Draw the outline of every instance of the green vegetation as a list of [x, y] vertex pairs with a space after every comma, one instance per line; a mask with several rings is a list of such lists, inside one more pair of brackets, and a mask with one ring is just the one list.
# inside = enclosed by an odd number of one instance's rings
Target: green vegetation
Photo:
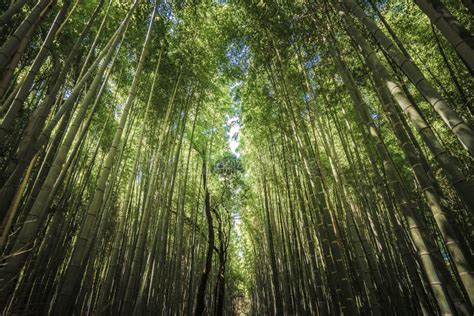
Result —
[[474, 77], [474, 6], [470, 0], [377, 0], [233, 1], [6, 0], [0, 3], [0, 313], [6, 315], [317, 315], [472, 315], [474, 300]]

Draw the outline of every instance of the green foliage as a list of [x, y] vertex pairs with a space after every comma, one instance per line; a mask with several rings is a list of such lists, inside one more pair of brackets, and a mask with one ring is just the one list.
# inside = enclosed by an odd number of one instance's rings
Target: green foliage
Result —
[[[182, 297], [195, 294], [209, 244], [207, 229], [212, 225], [216, 239], [214, 253], [226, 245], [226, 314], [276, 314], [277, 295], [282, 291], [287, 314], [314, 314], [313, 286], [321, 287], [328, 309], [320, 314], [335, 314], [342, 309], [342, 285], [334, 274], [348, 281], [361, 313], [372, 311], [368, 293], [373, 290], [381, 301], [401, 290], [403, 295], [392, 299], [417, 304], [410, 282], [415, 282], [400, 253], [413, 251], [404, 211], [406, 200], [399, 203], [385, 166], [392, 163], [402, 189], [416, 204], [417, 214], [428, 222], [427, 231], [443, 254], [447, 252], [436, 223], [413, 172], [406, 151], [394, 131], [359, 44], [351, 38], [336, 1], [297, 1], [159, 1], [148, 52], [135, 96], [130, 94], [154, 2], [140, 1], [116, 52], [116, 60], [108, 65], [103, 94], [95, 98], [97, 109], [86, 109], [92, 120], [90, 126], [81, 123], [84, 139], [75, 138], [72, 147], [79, 145], [77, 153], [68, 152], [71, 163], [40, 231], [34, 255], [50, 251], [60, 259], [49, 261], [45, 279], [37, 269], [30, 279], [21, 276], [17, 292], [32, 299], [32, 306], [45, 298], [56, 300], [75, 243], [115, 137], [127, 98], [134, 100], [112, 164], [99, 214], [94, 220], [93, 249], [85, 265], [76, 312], [83, 313], [109, 295], [114, 306], [125, 306], [128, 283], [122, 284], [120, 278], [133, 266], [138, 240], [145, 239], [139, 266], [142, 290], [178, 315], [186, 313]], [[416, 5], [406, 1], [358, 1], [386, 34], [387, 30], [369, 2], [373, 2], [417, 66], [460, 116], [472, 124], [472, 117], [466, 105], [474, 98], [474, 81], [448, 42]], [[74, 1], [74, 10], [55, 39], [51, 53], [40, 68], [8, 139], [0, 161], [3, 171], [8, 169], [33, 114], [55, 83], [55, 76], [64, 64], [99, 1]], [[79, 46], [58, 94], [65, 100], [104, 49], [131, 7], [128, 1], [106, 0]], [[354, 26], [360, 31], [390, 75], [401, 83], [448, 152], [454, 157], [468, 180], [473, 180], [474, 165], [471, 158], [428, 103], [357, 19]], [[469, 250], [472, 245], [472, 218], [422, 138], [401, 111], [397, 110], [418, 158], [426, 159], [426, 172]], [[22, 83], [63, 0], [58, 2], [33, 34], [14, 74], [8, 93]], [[49, 144], [37, 154], [20, 202], [16, 226], [21, 227], [37, 192], [34, 186], [41, 173], [53, 137], [64, 132], [55, 127]], [[347, 68], [371, 120], [366, 124], [342, 73], [336, 53]], [[115, 274], [112, 290], [104, 296], [101, 291], [114, 249], [119, 249], [120, 273]], [[4, 42], [32, 8], [31, 0], [7, 26], [0, 26], [0, 42]], [[466, 27], [472, 29], [473, 21], [457, 0], [444, 1]], [[218, 258], [215, 254], [207, 296], [215, 302]], [[375, 278], [394, 271], [400, 275], [392, 290]], [[71, 111], [71, 122], [93, 79], [87, 80]], [[213, 218], [209, 223], [203, 211], [205, 190], [209, 191]], [[45, 233], [57, 228], [60, 236], [56, 247]], [[362, 275], [368, 271], [374, 274], [370, 289]], [[59, 100], [47, 115], [47, 123], [61, 106]], [[374, 141], [367, 126], [373, 126], [381, 138]], [[240, 143], [237, 154], [228, 147], [231, 140]], [[35, 295], [38, 285], [47, 284], [47, 292]], [[230, 135], [232, 119], [239, 128], [238, 134]], [[425, 277], [415, 260], [416, 279]], [[203, 184], [203, 165], [207, 165], [207, 188]], [[389, 158], [381, 157], [378, 145], [384, 148]], [[450, 263], [446, 271], [453, 275], [457, 272]], [[298, 311], [296, 297], [304, 297]], [[33, 259], [24, 270], [36, 267]], [[62, 226], [48, 226], [57, 219]], [[434, 301], [430, 290], [425, 299]], [[364, 253], [355, 253], [360, 243]], [[0, 13], [8, 7], [1, 2]], [[153, 88], [155, 68], [158, 76]], [[21, 304], [22, 297], [11, 300]]]

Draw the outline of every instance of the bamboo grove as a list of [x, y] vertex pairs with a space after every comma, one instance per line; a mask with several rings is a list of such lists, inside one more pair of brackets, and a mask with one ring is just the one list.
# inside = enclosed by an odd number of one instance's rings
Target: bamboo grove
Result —
[[302, 0], [295, 1], [13, 0], [0, 2], [0, 310], [2, 315], [389, 315], [472, 315], [474, 300], [473, 248], [474, 234], [474, 79], [474, 6], [470, 0]]

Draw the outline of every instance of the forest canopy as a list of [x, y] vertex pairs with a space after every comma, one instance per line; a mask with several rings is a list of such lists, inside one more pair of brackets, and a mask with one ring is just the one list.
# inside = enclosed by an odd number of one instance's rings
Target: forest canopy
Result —
[[10, 315], [382, 315], [472, 315], [474, 300], [474, 3], [470, 0], [300, 0], [296, 1], [70, 0], [8, 0], [0, 2], [0, 314]]

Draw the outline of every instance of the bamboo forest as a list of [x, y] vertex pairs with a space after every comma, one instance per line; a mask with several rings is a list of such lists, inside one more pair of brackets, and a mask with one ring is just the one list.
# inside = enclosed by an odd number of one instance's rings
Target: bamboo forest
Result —
[[473, 0], [45, 0], [1, 0], [0, 5], [0, 315], [454, 315], [474, 315], [474, 4]]

